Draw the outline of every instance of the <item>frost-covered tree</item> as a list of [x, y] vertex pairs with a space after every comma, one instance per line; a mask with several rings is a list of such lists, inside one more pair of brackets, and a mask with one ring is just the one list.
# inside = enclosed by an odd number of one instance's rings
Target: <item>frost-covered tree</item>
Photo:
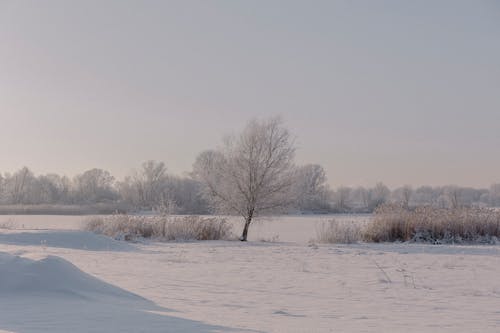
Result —
[[413, 194], [412, 198], [416, 205], [437, 205], [437, 203], [439, 199], [442, 194], [442, 190], [428, 186], [421, 186], [416, 189]]
[[303, 212], [309, 212], [326, 211], [330, 210], [331, 191], [327, 183], [326, 174], [322, 166], [315, 164], [308, 164], [297, 168], [296, 176], [293, 187], [293, 191], [296, 197], [296, 208]]
[[401, 204], [404, 208], [409, 208], [410, 202], [413, 192], [413, 188], [409, 185], [405, 185], [401, 187], [396, 189], [392, 192], [393, 201], [394, 201]]
[[349, 204], [351, 192], [351, 188], [344, 186], [342, 186], [337, 189], [334, 194], [334, 198], [336, 209], [340, 212], [348, 212], [349, 210]]
[[150, 160], [143, 163], [141, 171], [135, 174], [134, 179], [139, 191], [142, 200], [145, 205], [149, 204], [156, 205], [161, 204], [164, 184], [167, 177], [167, 170], [164, 162], [159, 162]]
[[265, 120], [251, 120], [240, 135], [228, 137], [224, 142], [223, 147], [216, 151], [207, 151], [200, 154], [195, 162], [193, 173], [205, 186], [207, 198], [218, 211], [243, 216], [245, 223], [240, 240], [246, 241], [250, 224], [255, 216], [276, 210], [290, 204], [294, 200], [291, 193], [295, 172], [294, 161], [295, 145], [290, 133], [283, 125], [279, 118], [272, 118]]
[[209, 212], [207, 203], [200, 193], [202, 185], [200, 182], [190, 177], [181, 177], [168, 174], [164, 162], [151, 161], [147, 161], [142, 164], [142, 168], [136, 171], [117, 184], [118, 190], [123, 202], [129, 205], [134, 209], [147, 210], [154, 210], [162, 213], [171, 214], [205, 214]]
[[500, 184], [492, 184], [490, 187], [488, 194], [489, 202], [489, 203], [491, 206], [500, 207]]
[[462, 206], [463, 205], [462, 200], [462, 189], [457, 186], [452, 185], [450, 186], [446, 186], [444, 189], [444, 193], [443, 193], [446, 197], [448, 201], [449, 207], [454, 208], [454, 209]]
[[205, 214], [209, 213], [208, 204], [201, 193], [202, 183], [191, 178], [185, 177], [169, 176], [167, 184], [168, 190], [170, 194], [170, 202], [175, 205], [175, 213], [182, 214]]
[[6, 203], [11, 204], [24, 204], [29, 202], [28, 197], [31, 191], [30, 191], [35, 179], [34, 175], [32, 171], [26, 167], [24, 167], [11, 175], [6, 173], [5, 180]]
[[58, 203], [61, 198], [61, 194], [56, 182], [59, 176], [55, 175], [41, 175], [36, 178], [35, 183], [30, 193], [32, 203], [37, 204]]
[[119, 184], [119, 192], [126, 201], [131, 203], [135, 206], [142, 209], [151, 209], [165, 205], [169, 199], [169, 194], [167, 188], [167, 184], [168, 178], [167, 169], [164, 162], [150, 160], [143, 163], [141, 169], [134, 171], [133, 175], [126, 177], [124, 181]]
[[375, 186], [372, 191], [372, 200], [370, 204], [370, 207], [375, 208], [382, 204], [386, 203], [389, 199], [390, 193], [391, 193], [388, 187], [381, 182], [380, 182], [375, 185]]
[[354, 209], [355, 211], [362, 212], [368, 212], [370, 209], [370, 204], [372, 201], [372, 194], [373, 194], [371, 189], [367, 189], [361, 186], [360, 186], [353, 189], [350, 196], [351, 198], [351, 205]]
[[95, 168], [84, 172], [82, 175], [77, 175], [74, 179], [75, 194], [77, 202], [90, 203], [95, 203], [109, 201], [116, 199], [116, 194], [113, 188], [114, 178], [108, 171]]

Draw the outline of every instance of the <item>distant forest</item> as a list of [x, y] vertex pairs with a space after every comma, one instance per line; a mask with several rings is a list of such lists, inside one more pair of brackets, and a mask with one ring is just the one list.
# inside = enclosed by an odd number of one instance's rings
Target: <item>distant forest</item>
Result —
[[[181, 177], [168, 173], [164, 162], [148, 161], [138, 170], [121, 180], [117, 180], [107, 171], [100, 169], [91, 169], [72, 178], [55, 174], [35, 175], [29, 168], [24, 167], [13, 173], [0, 174], [0, 213], [63, 213], [73, 214], [127, 212], [155, 212], [173, 214], [208, 214], [215, 213], [203, 196], [203, 184], [194, 177], [188, 176]], [[381, 204], [390, 202], [409, 207], [428, 205], [439, 207], [477, 206], [488, 207], [500, 207], [500, 184], [494, 184], [484, 189], [461, 187], [451, 185], [438, 187], [424, 186], [418, 187], [404, 186], [391, 190], [381, 182], [369, 188], [361, 187], [342, 187], [335, 189], [329, 187], [324, 169], [319, 165], [312, 164], [298, 167], [290, 195], [292, 204], [281, 213], [296, 214], [346, 213], [370, 213]]]

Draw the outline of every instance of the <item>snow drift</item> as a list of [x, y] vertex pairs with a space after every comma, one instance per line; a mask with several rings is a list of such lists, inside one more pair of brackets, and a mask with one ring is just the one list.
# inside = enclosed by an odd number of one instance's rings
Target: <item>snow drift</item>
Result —
[[0, 294], [31, 295], [36, 295], [45, 296], [51, 294], [55, 294], [60, 297], [81, 298], [87, 298], [93, 296], [101, 299], [107, 297], [114, 297], [138, 300], [146, 302], [146, 300], [136, 295], [100, 280], [82, 271], [68, 261], [56, 256], [49, 256], [40, 260], [34, 260], [5, 253], [0, 253]]
[[199, 322], [167, 315], [170, 310], [157, 306], [151, 301], [98, 279], [82, 271], [68, 261], [56, 256], [48, 256], [40, 261], [5, 253], [0, 251], [0, 331], [29, 333], [40, 332], [51, 332], [55, 333], [70, 332], [76, 333], [83, 332], [215, 332], [228, 331], [224, 328]]

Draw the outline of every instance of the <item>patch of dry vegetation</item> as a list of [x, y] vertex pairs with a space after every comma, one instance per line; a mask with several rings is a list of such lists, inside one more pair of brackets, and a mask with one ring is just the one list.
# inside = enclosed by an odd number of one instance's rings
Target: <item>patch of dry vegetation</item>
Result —
[[412, 209], [406, 209], [397, 205], [383, 205], [376, 210], [373, 221], [367, 225], [363, 233], [363, 240], [373, 242], [406, 241], [441, 243], [495, 243], [500, 235], [500, 212], [492, 209], [471, 207], [463, 207], [450, 209], [425, 206]]
[[353, 221], [340, 221], [333, 219], [327, 222], [322, 224], [318, 227], [316, 231], [317, 237], [317, 241], [321, 243], [336, 243], [345, 244], [356, 243], [362, 239], [362, 226], [359, 222]]
[[428, 206], [409, 209], [393, 204], [387, 204], [379, 207], [375, 212], [372, 220], [368, 223], [331, 220], [317, 229], [317, 241], [324, 243], [351, 243], [363, 241], [368, 242], [420, 242], [438, 244], [444, 243], [448, 244], [457, 243], [483, 243], [496, 244], [500, 236], [500, 211], [495, 209], [471, 207], [447, 208], [437, 208]]
[[227, 240], [232, 238], [231, 226], [225, 218], [217, 217], [183, 216], [184, 217], [161, 216], [143, 216], [121, 215], [112, 215], [114, 216], [97, 217], [93, 217], [87, 220], [84, 225], [85, 230], [115, 238], [130, 241], [142, 238], [151, 238], [163, 241], [209, 240]]

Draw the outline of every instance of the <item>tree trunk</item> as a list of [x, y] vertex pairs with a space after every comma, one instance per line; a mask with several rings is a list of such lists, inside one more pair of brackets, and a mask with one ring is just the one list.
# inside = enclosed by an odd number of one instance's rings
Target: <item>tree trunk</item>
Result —
[[249, 226], [251, 222], [252, 218], [252, 216], [248, 216], [245, 220], [245, 223], [242, 235], [239, 240], [242, 241], [247, 241], [247, 238]]

